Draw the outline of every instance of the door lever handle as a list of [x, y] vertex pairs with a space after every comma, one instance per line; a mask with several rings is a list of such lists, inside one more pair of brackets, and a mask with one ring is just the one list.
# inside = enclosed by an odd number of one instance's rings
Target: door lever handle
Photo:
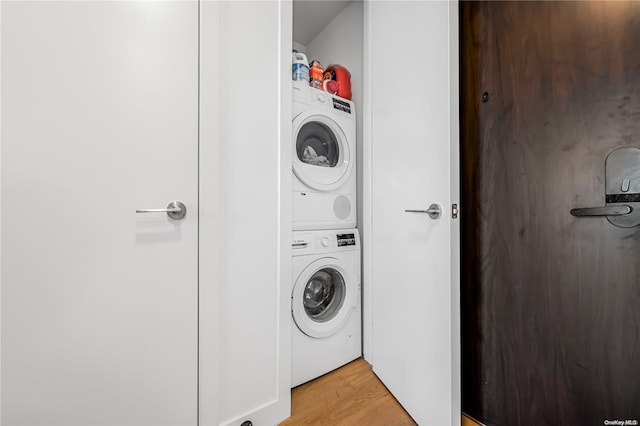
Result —
[[416, 210], [406, 209], [405, 212], [412, 213], [421, 213], [428, 214], [431, 219], [437, 219], [441, 216], [442, 212], [441, 208], [437, 203], [436, 205], [435, 203], [430, 205], [428, 209], [424, 210]]
[[166, 213], [171, 219], [179, 220], [183, 219], [186, 215], [187, 210], [185, 205], [181, 202], [177, 201], [173, 201], [168, 204], [166, 208], [162, 209], [137, 209], [135, 213]]
[[627, 205], [621, 205], [619, 206], [593, 207], [587, 208], [576, 208], [570, 210], [570, 214], [577, 217], [592, 216], [617, 216], [626, 215], [632, 212], [633, 208]]

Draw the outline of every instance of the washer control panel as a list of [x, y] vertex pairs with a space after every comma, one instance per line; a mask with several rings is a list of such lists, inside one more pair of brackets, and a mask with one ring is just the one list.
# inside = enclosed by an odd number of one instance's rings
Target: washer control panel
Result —
[[338, 234], [336, 235], [337, 239], [337, 245], [338, 247], [351, 246], [356, 246], [355, 235], [354, 233], [347, 233], [345, 234]]
[[292, 241], [293, 255], [307, 254], [319, 252], [326, 252], [359, 249], [359, 235], [357, 229], [347, 229], [343, 230], [294, 231]]

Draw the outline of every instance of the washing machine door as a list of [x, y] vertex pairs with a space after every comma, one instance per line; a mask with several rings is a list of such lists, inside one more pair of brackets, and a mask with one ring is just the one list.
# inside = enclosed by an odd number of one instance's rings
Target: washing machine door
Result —
[[357, 283], [351, 275], [347, 273], [339, 259], [333, 258], [322, 258], [308, 265], [298, 277], [292, 291], [292, 313], [295, 324], [305, 334], [314, 338], [324, 338], [330, 336], [340, 330], [353, 312], [353, 308], [357, 303]]
[[293, 139], [294, 143], [293, 162], [293, 171], [300, 181], [312, 189], [323, 191], [328, 191], [337, 189], [346, 181], [352, 171], [355, 157], [352, 153], [353, 147], [349, 144], [355, 144], [355, 140], [350, 142], [347, 137], [343, 128], [333, 119], [325, 115], [303, 113], [293, 119]]

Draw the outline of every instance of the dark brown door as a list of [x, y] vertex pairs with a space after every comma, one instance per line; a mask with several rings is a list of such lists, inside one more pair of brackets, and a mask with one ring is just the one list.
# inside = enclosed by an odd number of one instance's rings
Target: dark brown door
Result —
[[621, 147], [640, 147], [640, 2], [587, 2], [473, 2], [461, 4], [462, 157], [463, 301], [463, 411], [490, 425], [604, 425], [606, 420], [640, 420], [640, 227], [618, 228], [602, 217], [578, 218], [570, 215], [571, 208], [605, 205], [605, 159], [610, 152]]

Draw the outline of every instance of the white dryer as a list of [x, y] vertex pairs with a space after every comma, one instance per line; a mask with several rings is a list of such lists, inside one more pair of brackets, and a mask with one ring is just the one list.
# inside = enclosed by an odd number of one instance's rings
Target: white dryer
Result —
[[293, 151], [292, 155], [293, 183], [293, 229], [298, 230], [354, 228], [356, 224], [356, 129], [355, 106], [353, 102], [305, 85], [293, 84]]
[[358, 230], [353, 229], [348, 230], [293, 232], [292, 248], [293, 252], [293, 281], [291, 297], [292, 307], [292, 388], [331, 371], [361, 356], [360, 245]]

